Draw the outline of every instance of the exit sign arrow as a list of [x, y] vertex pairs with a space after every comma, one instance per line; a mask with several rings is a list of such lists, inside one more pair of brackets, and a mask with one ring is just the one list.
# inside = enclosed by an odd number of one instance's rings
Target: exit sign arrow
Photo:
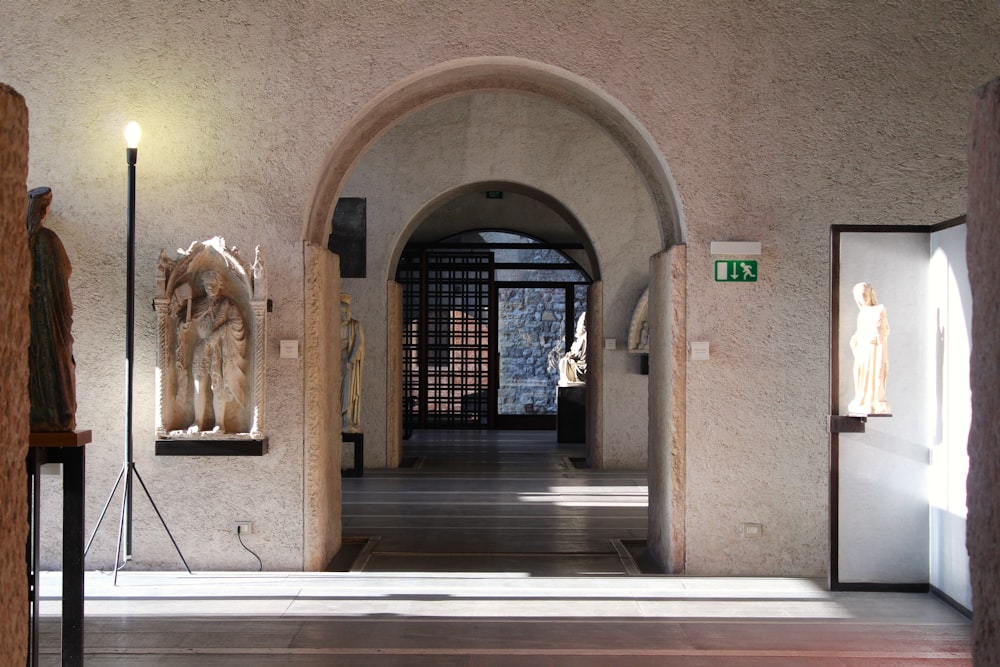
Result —
[[755, 260], [716, 260], [715, 265], [715, 282], [757, 282], [758, 278], [758, 262]]

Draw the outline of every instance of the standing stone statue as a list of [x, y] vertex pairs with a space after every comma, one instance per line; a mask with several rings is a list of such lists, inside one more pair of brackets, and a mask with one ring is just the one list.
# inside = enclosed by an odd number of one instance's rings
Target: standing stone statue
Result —
[[365, 352], [364, 336], [361, 323], [351, 317], [351, 297], [347, 294], [341, 294], [341, 324], [340, 328], [341, 346], [341, 393], [342, 431], [348, 433], [357, 433], [361, 431], [360, 422], [362, 383], [362, 368]]
[[232, 300], [225, 295], [222, 275], [215, 271], [207, 271], [202, 278], [204, 295], [192, 301], [188, 326], [193, 326], [196, 332], [196, 342], [193, 350], [192, 369], [195, 386], [194, 405], [195, 423], [200, 431], [237, 432], [246, 428], [241, 422], [246, 401], [248, 356], [246, 324], [241, 313]]
[[75, 361], [73, 356], [72, 315], [73, 311], [69, 287], [71, 265], [62, 243], [56, 233], [42, 226], [53, 198], [49, 187], [40, 187], [28, 191], [27, 228], [31, 261], [31, 292], [29, 310], [31, 325], [31, 336], [29, 346], [29, 367], [30, 427], [33, 432], [65, 432], [76, 428]]
[[848, 407], [848, 413], [860, 415], [877, 414], [891, 414], [891, 408], [886, 399], [886, 384], [889, 365], [887, 345], [889, 326], [885, 306], [878, 304], [873, 287], [867, 283], [861, 282], [853, 286], [852, 294], [859, 308], [856, 333], [851, 337], [850, 345], [854, 355], [854, 365], [853, 369], [855, 393]]
[[559, 364], [560, 377], [559, 386], [572, 386], [585, 384], [587, 368], [587, 339], [585, 319], [585, 314], [581, 314], [577, 321], [574, 341], [569, 351], [560, 359]]

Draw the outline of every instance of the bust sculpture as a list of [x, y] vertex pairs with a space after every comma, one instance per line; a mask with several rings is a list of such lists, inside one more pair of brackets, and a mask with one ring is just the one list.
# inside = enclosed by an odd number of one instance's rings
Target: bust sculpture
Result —
[[363, 331], [360, 322], [352, 317], [351, 312], [352, 298], [347, 294], [341, 294], [340, 310], [341, 314], [340, 336], [341, 340], [341, 395], [342, 431], [346, 433], [357, 433], [361, 431], [360, 419], [362, 387], [362, 366], [365, 354], [365, 347]]
[[886, 384], [889, 365], [887, 345], [889, 326], [885, 306], [878, 303], [873, 287], [869, 283], [861, 282], [853, 286], [852, 294], [859, 308], [856, 331], [851, 338], [850, 343], [854, 358], [853, 374], [854, 380], [854, 396], [848, 407], [848, 414], [862, 415], [877, 414], [891, 414], [891, 408], [886, 398]]
[[65, 432], [76, 428], [75, 362], [73, 355], [72, 317], [73, 311], [69, 287], [71, 264], [59, 237], [43, 225], [52, 200], [51, 188], [41, 187], [28, 191], [27, 227], [31, 267], [29, 314], [31, 325], [29, 359], [30, 429], [35, 432]]

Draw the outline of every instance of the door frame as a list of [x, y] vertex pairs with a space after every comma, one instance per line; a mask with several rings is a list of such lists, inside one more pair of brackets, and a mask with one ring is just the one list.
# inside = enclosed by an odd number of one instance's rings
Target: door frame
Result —
[[829, 337], [830, 353], [829, 415], [828, 420], [829, 442], [829, 554], [828, 585], [830, 590], [837, 591], [898, 592], [929, 592], [930, 583], [875, 583], [841, 582], [839, 568], [840, 518], [840, 432], [863, 432], [866, 418], [846, 417], [846, 408], [842, 414], [839, 398], [840, 386], [840, 351], [839, 328], [841, 307], [840, 298], [841, 264], [841, 235], [845, 233], [872, 233], [877, 234], [892, 233], [931, 234], [966, 223], [966, 216], [962, 215], [942, 222], [930, 225], [877, 225], [835, 224], [830, 226], [830, 264], [831, 268]]

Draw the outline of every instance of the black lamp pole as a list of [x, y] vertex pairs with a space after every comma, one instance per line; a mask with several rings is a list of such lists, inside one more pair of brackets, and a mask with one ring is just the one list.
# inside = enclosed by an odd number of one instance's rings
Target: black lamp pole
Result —
[[[125, 480], [114, 570], [114, 582], [116, 585], [118, 571], [132, 558], [132, 514], [133, 474], [138, 481], [189, 574], [192, 572], [140, 475], [135, 465], [133, 442], [134, 332], [135, 253], [135, 206], [137, 147], [140, 133], [138, 124], [133, 122], [126, 126], [128, 179], [127, 210], [126, 325], [126, 388], [124, 454], [123, 467], [103, 509], [85, 548], [84, 555], [88, 552], [120, 483]], [[124, 561], [119, 560], [124, 554]]]
[[[126, 290], [126, 349], [125, 353], [126, 365], [126, 399], [124, 449], [124, 461], [130, 472], [134, 470], [133, 426], [134, 350], [134, 299], [135, 255], [135, 206], [137, 146], [129, 146], [126, 150], [128, 170]], [[124, 553], [126, 562], [132, 557], [132, 477], [130, 473], [126, 478], [122, 514], [122, 524], [124, 528]]]

